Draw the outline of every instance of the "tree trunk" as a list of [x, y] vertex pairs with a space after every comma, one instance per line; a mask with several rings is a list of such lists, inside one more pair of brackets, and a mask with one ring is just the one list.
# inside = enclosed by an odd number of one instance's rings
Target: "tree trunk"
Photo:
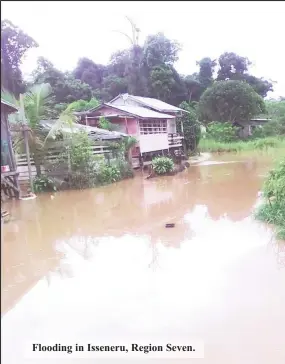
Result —
[[189, 97], [189, 101], [188, 101], [190, 104], [192, 96], [192, 92], [191, 90]]

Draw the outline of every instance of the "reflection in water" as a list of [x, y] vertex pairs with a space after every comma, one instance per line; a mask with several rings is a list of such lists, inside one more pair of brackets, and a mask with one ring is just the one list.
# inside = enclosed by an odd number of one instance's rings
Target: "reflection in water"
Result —
[[[192, 166], [189, 170], [175, 176], [146, 180], [138, 173], [136, 178], [100, 188], [81, 191], [68, 191], [55, 194], [53, 200], [48, 193], [30, 201], [14, 201], [8, 207], [14, 220], [3, 226], [2, 235], [2, 322], [5, 331], [4, 350], [7, 364], [21, 362], [21, 353], [11, 349], [16, 343], [23, 343], [25, 338], [52, 338], [56, 341], [74, 335], [73, 339], [85, 341], [85, 337], [107, 335], [111, 332], [120, 337], [135, 332], [174, 332], [194, 337], [202, 337], [208, 344], [209, 362], [229, 363], [232, 357], [241, 359], [230, 363], [247, 363], [242, 350], [238, 350], [233, 343], [251, 341], [253, 336], [250, 327], [258, 332], [256, 346], [266, 341], [269, 351], [253, 349], [252, 362], [268, 364], [268, 359], [277, 364], [281, 363], [281, 341], [285, 320], [284, 314], [277, 314], [285, 303], [284, 284], [284, 270], [277, 269], [273, 251], [268, 244], [272, 238], [272, 232], [268, 227], [253, 220], [250, 216], [263, 180], [270, 166], [269, 161], [253, 160], [240, 161], [232, 159], [230, 163], [208, 163]], [[164, 224], [174, 222], [176, 227], [167, 229]], [[262, 321], [266, 330], [260, 332], [259, 328]], [[279, 245], [279, 264], [283, 254]], [[240, 315], [247, 321], [247, 329]], [[73, 330], [69, 330], [71, 317]]]

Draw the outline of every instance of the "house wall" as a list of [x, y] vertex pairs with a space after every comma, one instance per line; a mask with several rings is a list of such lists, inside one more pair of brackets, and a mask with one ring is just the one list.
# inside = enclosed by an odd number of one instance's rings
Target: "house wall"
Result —
[[10, 171], [14, 171], [15, 169], [14, 154], [11, 143], [11, 139], [9, 130], [8, 121], [8, 115], [9, 111], [5, 105], [1, 104], [1, 166], [4, 165], [9, 165]]
[[141, 153], [145, 153], [148, 152], [161, 150], [168, 149], [169, 145], [168, 140], [168, 135], [169, 134], [166, 133], [162, 134], [154, 134], [140, 135], [139, 140]]

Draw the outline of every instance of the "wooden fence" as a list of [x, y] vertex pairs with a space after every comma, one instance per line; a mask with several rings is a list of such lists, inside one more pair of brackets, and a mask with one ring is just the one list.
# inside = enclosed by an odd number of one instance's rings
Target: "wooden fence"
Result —
[[[19, 181], [22, 183], [29, 180], [28, 167], [26, 153], [16, 155], [17, 171], [19, 174]], [[51, 147], [45, 150], [45, 163], [51, 163], [55, 162], [62, 151], [58, 146], [54, 146], [56, 147]], [[104, 146], [100, 146], [94, 145], [96, 146], [92, 146], [93, 155], [107, 155], [111, 153], [110, 147]], [[31, 156], [31, 169], [33, 179], [36, 175], [36, 169], [34, 161]], [[42, 164], [41, 168], [41, 172], [43, 175], [47, 172], [44, 166]]]

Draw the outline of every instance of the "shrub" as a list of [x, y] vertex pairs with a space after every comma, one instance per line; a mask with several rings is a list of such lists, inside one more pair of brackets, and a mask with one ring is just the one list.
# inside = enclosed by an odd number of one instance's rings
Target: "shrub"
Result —
[[34, 178], [33, 182], [33, 186], [34, 190], [36, 193], [43, 192], [47, 192], [56, 191], [56, 187], [54, 181], [50, 178], [46, 176], [42, 175], [43, 176], [38, 176]]
[[162, 175], [173, 171], [174, 169], [174, 163], [172, 159], [168, 157], [157, 157], [152, 160], [152, 165], [154, 170], [158, 175]]
[[116, 160], [112, 164], [118, 168], [120, 172], [121, 178], [130, 178], [134, 176], [133, 168], [132, 168], [131, 164], [127, 161], [120, 158]]
[[104, 130], [114, 131], [118, 130], [118, 125], [112, 123], [107, 119], [103, 117], [100, 117], [99, 120], [98, 124], [99, 128], [106, 129]]
[[[185, 101], [178, 106], [187, 111], [187, 113], [183, 113], [183, 117], [177, 118], [176, 126], [177, 128], [177, 132], [184, 135], [184, 140], [186, 148], [188, 152], [196, 150], [201, 136], [201, 130], [199, 122], [196, 120], [198, 119], [196, 109], [190, 104]], [[183, 132], [182, 134], [181, 121], [183, 125]]]
[[262, 113], [265, 112], [265, 105], [264, 101], [249, 84], [243, 81], [235, 80], [215, 81], [213, 85], [207, 88], [202, 95], [199, 102], [199, 109], [201, 120], [215, 120], [223, 122], [227, 121], [232, 122], [236, 120], [242, 121], [249, 120], [253, 117]]
[[254, 149], [258, 149], [262, 150], [263, 149], [267, 149], [272, 147], [276, 147], [277, 146], [279, 141], [276, 139], [271, 139], [267, 138], [269, 139], [259, 139], [253, 142], [253, 145]]
[[121, 179], [121, 176], [120, 171], [117, 166], [111, 165], [102, 164], [98, 174], [97, 175], [97, 181], [101, 184], [106, 184], [110, 183], [115, 182]]
[[278, 166], [272, 171], [270, 173], [264, 184], [263, 190], [264, 196], [267, 200], [256, 212], [256, 218], [266, 222], [271, 223], [277, 226], [277, 237], [285, 240], [285, 157]]
[[237, 134], [238, 128], [232, 125], [231, 123], [227, 122], [212, 122], [208, 125], [207, 132], [207, 137], [216, 141], [229, 143], [235, 141], [237, 138]]

